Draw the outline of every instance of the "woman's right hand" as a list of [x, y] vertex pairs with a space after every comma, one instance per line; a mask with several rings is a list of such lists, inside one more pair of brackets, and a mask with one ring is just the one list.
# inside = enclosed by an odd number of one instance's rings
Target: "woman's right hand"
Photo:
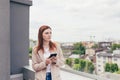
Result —
[[49, 59], [46, 59], [46, 65], [51, 64], [51, 59], [47, 58]]

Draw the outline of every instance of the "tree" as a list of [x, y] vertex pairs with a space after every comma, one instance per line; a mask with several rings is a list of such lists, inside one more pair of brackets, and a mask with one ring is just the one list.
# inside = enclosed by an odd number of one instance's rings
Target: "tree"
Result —
[[115, 65], [113, 64], [111, 64], [111, 72], [115, 72]]
[[72, 66], [72, 59], [71, 58], [67, 58], [66, 60], [66, 64], [69, 64], [67, 65]]
[[79, 43], [75, 43], [74, 45], [74, 49], [72, 53], [75, 54], [84, 55], [85, 53], [85, 47], [83, 46], [81, 42]]
[[105, 67], [105, 71], [108, 72], [116, 72], [120, 69], [118, 69], [118, 66], [115, 62], [114, 64], [112, 63], [113, 64], [106, 63]]
[[114, 64], [111, 64], [111, 72], [115, 72], [118, 71], [118, 66], [115, 62]]
[[111, 71], [111, 67], [109, 63], [106, 63], [105, 66], [105, 70], [106, 72], [110, 72]]
[[93, 73], [94, 69], [94, 64], [92, 62], [88, 61], [86, 61], [86, 72], [91, 73]]
[[79, 64], [79, 58], [77, 58], [74, 60], [74, 64]]
[[94, 65], [92, 65], [94, 64], [90, 65], [88, 69], [89, 73], [93, 73], [94, 69]]
[[84, 60], [80, 60], [80, 70], [83, 71], [84, 71], [86, 65], [86, 61]]
[[80, 70], [80, 64], [74, 64], [73, 67], [73, 69], [78, 70]]
[[92, 62], [88, 62], [88, 68], [91, 64], [92, 66]]
[[29, 53], [32, 53], [32, 48], [29, 48]]
[[94, 48], [99, 48], [99, 45], [97, 44], [95, 44], [91, 47]]
[[115, 62], [114, 67], [115, 71], [118, 71], [119, 69], [117, 64]]
[[29, 58], [32, 58], [32, 48], [29, 48]]
[[120, 48], [120, 44], [113, 44], [111, 47], [112, 51], [117, 49], [118, 48], [119, 49]]

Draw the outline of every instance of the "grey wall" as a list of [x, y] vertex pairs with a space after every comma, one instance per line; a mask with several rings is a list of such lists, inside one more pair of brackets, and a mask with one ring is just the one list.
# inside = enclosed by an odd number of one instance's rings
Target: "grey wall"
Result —
[[10, 80], [10, 75], [13, 74], [21, 73], [22, 71], [23, 66], [28, 65], [28, 56], [29, 40], [29, 6], [33, 5], [31, 0], [0, 0], [0, 80]]
[[9, 12], [10, 14], [9, 9], [9, 0], [0, 0], [0, 80], [10, 80], [10, 27]]
[[[11, 74], [15, 74], [23, 72], [22, 71], [22, 67], [26, 65], [28, 65], [29, 61], [28, 63], [29, 58], [28, 53], [30, 52], [28, 51], [29, 45], [29, 7], [31, 4], [26, 3], [25, 5], [24, 1], [26, 0], [19, 0], [21, 2], [17, 2], [18, 0], [11, 0], [10, 5], [10, 42], [11, 40], [10, 44], [11, 54], [10, 56], [11, 60]], [[29, 3], [30, 0], [28, 0]]]

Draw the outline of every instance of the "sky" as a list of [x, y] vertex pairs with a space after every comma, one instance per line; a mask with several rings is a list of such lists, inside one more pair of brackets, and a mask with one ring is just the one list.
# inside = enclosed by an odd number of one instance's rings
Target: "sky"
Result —
[[30, 28], [29, 32], [30, 36], [30, 39], [37, 40], [38, 30], [40, 26], [45, 25], [49, 25], [52, 29], [52, 39], [53, 41], [64, 42], [72, 42], [87, 41], [94, 40], [92, 41], [97, 41], [116, 40], [120, 40], [120, 0], [33, 0], [33, 4], [30, 8]]

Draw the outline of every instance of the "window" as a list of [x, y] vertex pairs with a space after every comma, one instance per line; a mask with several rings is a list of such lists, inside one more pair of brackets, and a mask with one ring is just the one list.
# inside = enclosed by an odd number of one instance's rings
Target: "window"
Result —
[[98, 58], [101, 58], [99, 55]]
[[98, 71], [101, 71], [99, 68]]
[[104, 65], [106, 62], [107, 61], [103, 61]]
[[106, 60], [106, 57], [103, 57], [104, 60]]
[[117, 61], [117, 58], [114, 58], [114, 61]]
[[101, 67], [101, 65], [98, 65], [98, 67]]

